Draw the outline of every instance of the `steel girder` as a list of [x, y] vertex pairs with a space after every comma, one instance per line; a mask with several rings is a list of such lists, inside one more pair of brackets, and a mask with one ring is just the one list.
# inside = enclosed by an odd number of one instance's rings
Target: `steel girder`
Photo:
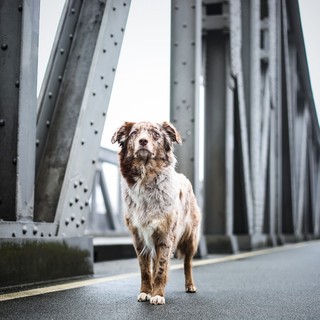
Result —
[[26, 0], [22, 1], [15, 0], [1, 2], [0, 21], [0, 39], [1, 43], [0, 56], [1, 75], [0, 86], [0, 136], [1, 146], [0, 169], [0, 219], [8, 221], [32, 221], [33, 217], [35, 158], [36, 98], [38, 35], [39, 13], [39, 1]]
[[[309, 237], [319, 236], [319, 187], [319, 127], [316, 116], [307, 67], [297, 1], [253, 0], [239, 0], [233, 1], [205, 0], [203, 4], [202, 24], [203, 44], [202, 62], [205, 87], [205, 138], [204, 173], [204, 229], [207, 239], [209, 251], [222, 250], [236, 251], [239, 247], [245, 249]], [[173, 42], [171, 110], [173, 122], [177, 119], [177, 107], [182, 98], [175, 79], [189, 80], [188, 75], [180, 65], [189, 47], [184, 45], [183, 55], [176, 57], [175, 36]], [[188, 159], [198, 156], [192, 145], [187, 156], [178, 153], [178, 160], [182, 171], [192, 178], [199, 168], [188, 165]], [[188, 113], [179, 113], [177, 127], [183, 132], [186, 128], [178, 123], [188, 123]], [[182, 23], [172, 24], [173, 34], [183, 37]], [[197, 113], [198, 104], [194, 104], [193, 114]], [[195, 70], [194, 65], [189, 66], [189, 73]], [[173, 17], [179, 8], [173, 7]], [[189, 49], [190, 56], [195, 51]]]
[[84, 235], [87, 225], [89, 210], [89, 200], [99, 158], [100, 142], [121, 46], [131, 1], [76, 1], [72, 0], [66, 1], [38, 101], [38, 108], [36, 101], [36, 81], [39, 9], [39, 1], [4, 1], [1, 7], [1, 61], [2, 75], [8, 77], [1, 82], [0, 125], [1, 142], [7, 149], [0, 161], [1, 186], [0, 191], [0, 238], [41, 238], [63, 236], [69, 237]]

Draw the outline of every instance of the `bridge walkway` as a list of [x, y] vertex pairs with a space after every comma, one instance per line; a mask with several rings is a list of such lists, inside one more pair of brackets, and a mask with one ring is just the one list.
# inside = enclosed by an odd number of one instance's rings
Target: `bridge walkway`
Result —
[[136, 298], [139, 287], [139, 272], [136, 259], [95, 263], [95, 277], [45, 285], [35, 288], [27, 288], [14, 292], [0, 292], [0, 319], [6, 320], [83, 319], [215, 319], [320, 319], [320, 240], [226, 256], [218, 255], [202, 260], [195, 260], [194, 274], [198, 289], [197, 294], [188, 294], [183, 291], [184, 280], [181, 261], [173, 259], [166, 294], [166, 304], [162, 306], [153, 306], [148, 303], [137, 303]]

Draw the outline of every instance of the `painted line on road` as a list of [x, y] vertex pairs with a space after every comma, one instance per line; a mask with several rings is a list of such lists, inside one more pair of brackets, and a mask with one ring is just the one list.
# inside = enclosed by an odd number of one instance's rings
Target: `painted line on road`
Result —
[[[5, 301], [29, 297], [51, 293], [79, 288], [109, 282], [127, 279], [133, 277], [141, 275], [139, 272], [134, 272], [132, 273], [127, 273], [113, 276], [77, 281], [63, 284], [55, 285], [39, 288], [4, 294], [0, 295], [0, 302]], [[281, 247], [277, 247], [268, 249], [263, 249], [255, 251], [236, 254], [226, 256], [218, 258], [212, 258], [201, 260], [193, 261], [193, 266], [196, 267], [239, 260], [253, 257], [263, 255], [274, 253], [282, 251], [289, 249], [301, 248], [306, 246], [312, 244], [312, 242], [319, 244], [319, 241], [309, 241], [311, 242], [286, 245]], [[170, 270], [176, 270], [183, 269], [183, 264], [178, 264], [171, 266]]]

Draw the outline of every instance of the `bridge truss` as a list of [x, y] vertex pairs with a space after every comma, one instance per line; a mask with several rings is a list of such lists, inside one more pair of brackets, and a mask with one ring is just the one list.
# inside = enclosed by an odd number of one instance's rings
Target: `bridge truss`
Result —
[[[203, 234], [200, 252], [234, 251], [319, 237], [320, 216], [320, 131], [312, 94], [297, 0], [254, 0], [171, 0], [171, 120], [181, 133], [184, 144], [176, 150], [179, 163], [178, 170], [184, 172], [192, 182], [204, 214]], [[60, 266], [60, 272], [47, 272], [46, 280], [66, 276], [92, 273], [92, 240], [85, 235], [96, 232], [96, 190], [101, 190], [105, 204], [107, 224], [104, 231], [124, 231], [121, 217], [121, 201], [118, 201], [117, 216], [108, 195], [108, 175], [101, 169], [104, 162], [115, 164], [113, 152], [99, 148], [131, 1], [103, 0], [67, 0], [61, 18], [42, 88], [37, 102], [36, 83], [39, 12], [39, 0], [3, 0], [0, 12], [0, 140], [1, 146], [0, 171], [0, 254], [7, 259], [0, 259], [0, 286], [42, 280], [33, 277], [39, 267], [38, 263], [27, 258], [29, 253], [64, 259], [70, 265], [70, 271]], [[44, 258], [43, 267], [48, 269], [53, 259]], [[6, 266], [8, 261], [14, 266], [10, 271]], [[69, 263], [71, 251], [75, 262]]]

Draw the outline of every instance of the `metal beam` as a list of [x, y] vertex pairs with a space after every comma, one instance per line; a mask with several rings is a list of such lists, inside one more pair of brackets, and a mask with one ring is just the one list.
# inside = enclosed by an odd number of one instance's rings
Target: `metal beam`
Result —
[[[108, 0], [102, 16], [101, 27], [95, 44], [95, 48], [89, 68], [85, 85], [83, 89], [84, 94], [80, 102], [80, 107], [73, 138], [67, 161], [55, 217], [55, 220], [59, 225], [58, 235], [82, 235], [85, 231], [89, 213], [89, 206], [88, 206], [90, 195], [93, 185], [96, 167], [99, 157], [100, 144], [117, 66], [131, 1], [127, 0], [122, 2], [115, 0]], [[92, 10], [92, 2], [88, 0], [88, 9]], [[79, 88], [76, 86], [76, 93], [79, 94]], [[92, 31], [87, 35], [92, 37]], [[72, 222], [72, 217], [75, 217]]]
[[1, 73], [0, 78], [0, 137], [1, 145], [0, 170], [0, 219], [11, 221], [18, 220], [31, 221], [33, 217], [34, 189], [34, 181], [35, 169], [34, 165], [35, 153], [36, 107], [37, 60], [39, 11], [39, 1], [26, 0], [22, 1], [14, 0], [12, 1], [2, 1], [1, 5], [0, 16], [1, 45], [0, 54]]

